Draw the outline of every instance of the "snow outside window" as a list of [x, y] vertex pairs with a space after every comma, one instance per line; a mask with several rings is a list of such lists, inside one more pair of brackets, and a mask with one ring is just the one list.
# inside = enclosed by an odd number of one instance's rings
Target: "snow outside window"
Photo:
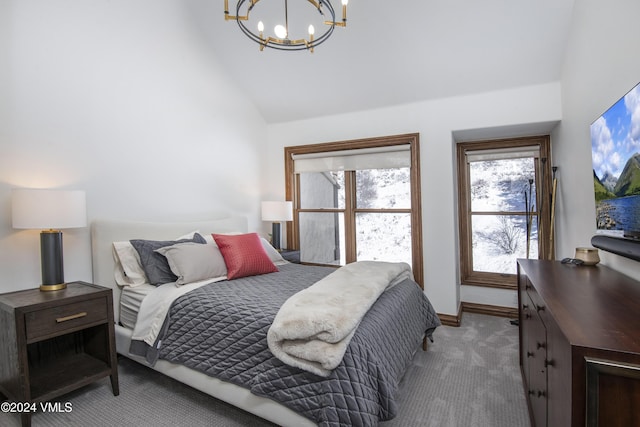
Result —
[[514, 288], [517, 271], [517, 258], [540, 258], [548, 251], [549, 203], [546, 196], [549, 186], [549, 138], [545, 136], [506, 140], [460, 143], [457, 147], [458, 158], [460, 262], [462, 284]]

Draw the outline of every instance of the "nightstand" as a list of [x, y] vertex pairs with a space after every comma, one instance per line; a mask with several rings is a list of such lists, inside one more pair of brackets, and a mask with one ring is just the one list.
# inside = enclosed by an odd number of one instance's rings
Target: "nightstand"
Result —
[[[112, 289], [83, 282], [71, 282], [62, 290], [45, 292], [35, 289], [13, 292], [0, 295], [0, 335], [2, 342], [0, 349], [0, 391], [12, 402], [29, 403], [34, 404], [51, 400], [109, 375], [114, 396], [119, 394], [116, 351], [115, 344]], [[23, 426], [30, 426], [32, 411], [20, 412]]]
[[289, 250], [283, 249], [280, 253], [281, 256], [286, 260], [293, 263], [300, 263], [300, 251], [298, 250]]

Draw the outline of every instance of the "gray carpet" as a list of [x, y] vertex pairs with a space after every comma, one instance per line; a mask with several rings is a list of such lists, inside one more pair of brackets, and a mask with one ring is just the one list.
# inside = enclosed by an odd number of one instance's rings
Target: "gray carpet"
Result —
[[[465, 313], [460, 328], [440, 327], [434, 335], [435, 343], [430, 343], [429, 352], [418, 352], [402, 382], [399, 415], [392, 421], [381, 423], [382, 427], [474, 427], [530, 427], [518, 363], [518, 330], [507, 319], [482, 315]], [[208, 396], [121, 357], [119, 365], [121, 395], [114, 398], [107, 378], [63, 397], [60, 402], [72, 402], [72, 411], [68, 413], [38, 413], [33, 416], [33, 427], [86, 426], [106, 427], [127, 426], [212, 426], [221, 427], [248, 426], [257, 427], [274, 425]], [[2, 413], [0, 417], [0, 426], [20, 426], [18, 415]]]
[[518, 360], [518, 327], [510, 324], [508, 319], [464, 312], [461, 328], [441, 327], [437, 329], [428, 351], [417, 353], [401, 384], [400, 408], [398, 416], [393, 420], [380, 424], [385, 427], [423, 427], [530, 427], [529, 420]]

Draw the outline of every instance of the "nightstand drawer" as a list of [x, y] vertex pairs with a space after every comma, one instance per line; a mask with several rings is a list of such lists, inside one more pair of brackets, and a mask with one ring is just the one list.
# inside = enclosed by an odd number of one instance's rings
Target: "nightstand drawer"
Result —
[[26, 313], [25, 318], [26, 340], [30, 342], [46, 336], [53, 336], [75, 328], [81, 328], [87, 325], [99, 323], [102, 321], [107, 322], [108, 317], [107, 310], [107, 304], [104, 298], [96, 298], [88, 300]]

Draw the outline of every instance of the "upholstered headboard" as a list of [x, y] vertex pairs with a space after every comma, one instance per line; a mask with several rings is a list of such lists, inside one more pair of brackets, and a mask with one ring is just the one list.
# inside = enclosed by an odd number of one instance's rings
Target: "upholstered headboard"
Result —
[[247, 232], [248, 225], [247, 218], [238, 216], [228, 216], [206, 221], [194, 222], [156, 223], [121, 221], [95, 220], [91, 225], [92, 263], [93, 283], [113, 289], [114, 311], [114, 318], [119, 322], [120, 287], [115, 283], [114, 272], [114, 260], [112, 252], [112, 242], [127, 241], [133, 239], [168, 240], [172, 240], [191, 232], [198, 231], [202, 234], [240, 232]]

